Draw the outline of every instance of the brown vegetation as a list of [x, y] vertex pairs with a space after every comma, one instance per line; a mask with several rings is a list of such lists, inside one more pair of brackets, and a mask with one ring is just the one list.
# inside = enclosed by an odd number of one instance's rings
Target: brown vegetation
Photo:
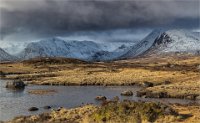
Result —
[[58, 58], [41, 58], [33, 59], [25, 61], [18, 63], [10, 63], [0, 64], [0, 71], [4, 74], [3, 79], [20, 79], [27, 82], [31, 84], [50, 85], [114, 85], [132, 85], [136, 84], [144, 86], [146, 91], [157, 93], [166, 92], [169, 97], [184, 97], [184, 95], [197, 95], [196, 98], [200, 93], [200, 71], [198, 66], [200, 65], [200, 56], [167, 56], [163, 57], [157, 57], [139, 58], [131, 60], [125, 60], [110, 62], [102, 62], [90, 63], [74, 59]]
[[[49, 113], [44, 113], [39, 115], [25, 116], [21, 116], [17, 117], [10, 121], [8, 122], [11, 123], [40, 123], [44, 122], [49, 123], [53, 123], [57, 122], [60, 123], [64, 122], [83, 123], [100, 123], [104, 122], [115, 123], [117, 122], [122, 123], [141, 123], [154, 122], [161, 123], [165, 122], [166, 123], [187, 122], [199, 122], [200, 120], [200, 116], [197, 114], [199, 110], [198, 108], [189, 106], [185, 107], [177, 106], [178, 105], [170, 106], [164, 104], [149, 102], [139, 102], [125, 101], [121, 102], [115, 101], [105, 101], [101, 106], [85, 105], [85, 106], [72, 109], [67, 109], [63, 108], [59, 110], [55, 110]], [[195, 116], [190, 112], [194, 111]], [[190, 109], [190, 111], [186, 110]]]

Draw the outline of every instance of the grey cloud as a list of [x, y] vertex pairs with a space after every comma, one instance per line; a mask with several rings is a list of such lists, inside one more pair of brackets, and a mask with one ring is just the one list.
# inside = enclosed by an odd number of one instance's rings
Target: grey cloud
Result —
[[69, 33], [80, 31], [97, 31], [101, 30], [128, 29], [154, 28], [160, 27], [171, 28], [187, 28], [191, 29], [195, 28], [199, 26], [200, 17], [199, 10], [199, 0], [192, 0], [188, 1], [184, 0], [141, 0], [128, 1], [110, 0], [106, 1], [102, 0], [97, 1], [95, 0], [76, 0], [72, 1], [68, 0], [29, 0], [31, 1], [23, 0], [0, 0], [0, 9], [1, 17], [0, 32], [1, 38], [9, 35], [16, 34], [24, 34], [29, 33], [37, 37], [62, 36], [63, 36]]

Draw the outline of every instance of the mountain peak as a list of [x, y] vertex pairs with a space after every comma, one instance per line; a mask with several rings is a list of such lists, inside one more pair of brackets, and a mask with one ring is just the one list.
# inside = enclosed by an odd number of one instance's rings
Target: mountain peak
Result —
[[200, 51], [200, 38], [194, 34], [190, 32], [183, 30], [175, 30], [177, 29], [169, 30], [165, 30], [159, 29], [153, 31], [146, 37], [137, 44], [131, 47], [131, 48], [128, 52], [121, 56], [122, 60], [124, 58], [133, 58], [140, 55], [149, 54], [155, 54], [170, 53], [181, 52], [188, 53], [192, 53], [194, 54]]

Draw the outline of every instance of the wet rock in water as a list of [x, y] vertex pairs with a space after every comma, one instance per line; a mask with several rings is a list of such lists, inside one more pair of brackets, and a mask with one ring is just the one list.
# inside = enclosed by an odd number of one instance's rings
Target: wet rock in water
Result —
[[137, 91], [137, 95], [136, 93], [137, 97], [153, 98], [168, 98], [169, 97], [167, 92], [154, 92], [147, 90], [140, 90], [142, 91]]
[[168, 96], [167, 92], [160, 92], [154, 93], [150, 91], [147, 91], [146, 93], [146, 97], [151, 98], [167, 98]]
[[143, 82], [142, 85], [144, 87], [153, 87], [153, 83], [149, 82]]
[[200, 95], [194, 94], [189, 94], [191, 95], [187, 95], [186, 94], [185, 99], [193, 100], [197, 100], [195, 99]]
[[133, 94], [133, 92], [129, 90], [127, 91], [125, 91], [120, 94], [123, 96], [132, 96]]
[[137, 97], [144, 97], [146, 95], [146, 91], [137, 91], [136, 94]]
[[25, 83], [23, 81], [19, 80], [13, 80], [15, 81], [7, 82], [6, 84], [6, 88], [19, 89], [24, 89], [25, 87]]
[[95, 100], [105, 100], [108, 99], [104, 96], [97, 96], [96, 95]]
[[51, 109], [51, 106], [45, 106], [42, 108], [47, 109]]
[[55, 111], [60, 111], [63, 107], [57, 107], [59, 108]]
[[35, 111], [40, 110], [36, 107], [33, 107], [29, 108], [29, 111]]

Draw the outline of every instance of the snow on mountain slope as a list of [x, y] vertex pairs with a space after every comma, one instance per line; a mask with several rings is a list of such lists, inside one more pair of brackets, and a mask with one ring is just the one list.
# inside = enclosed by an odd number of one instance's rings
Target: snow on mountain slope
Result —
[[154, 43], [155, 39], [160, 35], [162, 34], [163, 30], [155, 30], [152, 32], [146, 37], [141, 41], [135, 45], [132, 46], [126, 53], [119, 57], [123, 59], [124, 58], [133, 58], [137, 56], [142, 54], [150, 48], [151, 48], [151, 47]]
[[196, 53], [198, 51], [200, 51], [200, 37], [199, 37], [195, 35], [190, 32], [181, 30], [170, 30], [161, 34], [161, 36], [156, 39], [153, 48], [155, 48], [162, 53], [165, 52], [179, 52]]
[[116, 49], [113, 51], [108, 52], [110, 51], [101, 51], [96, 53], [92, 56], [91, 56], [90, 60], [95, 61], [101, 61], [114, 60], [116, 59], [125, 53], [131, 48], [129, 47], [133, 45], [128, 44], [130, 45], [121, 44], [123, 45], [120, 46]]
[[15, 60], [17, 59], [13, 56], [12, 56], [6, 52], [4, 50], [0, 48], [0, 61], [10, 61]]
[[168, 31], [160, 30], [156, 30], [151, 33], [139, 43], [131, 47], [129, 51], [120, 57], [121, 58], [133, 58], [140, 55], [149, 54], [153, 54], [172, 53], [178, 52], [189, 53], [193, 53], [195, 54], [200, 52], [200, 37], [190, 32], [183, 30], [166, 30]]
[[25, 59], [27, 59], [37, 57], [65, 57], [82, 59], [86, 60], [97, 52], [103, 51], [103, 50], [107, 49], [107, 47], [103, 45], [95, 43], [91, 41], [65, 41], [57, 38], [53, 38], [51, 39], [43, 40], [38, 42], [34, 42], [27, 45], [27, 46], [20, 54], [20, 58]]
[[8, 53], [12, 55], [15, 55], [22, 51], [26, 46], [28, 44], [25, 42], [16, 42], [12, 41], [14, 42], [1, 42], [1, 48]]

